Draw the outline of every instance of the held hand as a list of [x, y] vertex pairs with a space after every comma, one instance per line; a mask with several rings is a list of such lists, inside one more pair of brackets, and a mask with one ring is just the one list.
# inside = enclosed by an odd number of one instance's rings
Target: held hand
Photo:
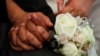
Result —
[[37, 25], [44, 27], [45, 29], [49, 27], [52, 27], [53, 25], [49, 18], [47, 16], [40, 12], [35, 12], [37, 13], [32, 13], [31, 16], [31, 21]]
[[[36, 15], [34, 15], [34, 12], [31, 16], [31, 19], [28, 19], [26, 23], [25, 24], [21, 24], [20, 26], [16, 28], [12, 27], [11, 31], [9, 33], [10, 38], [11, 42], [11, 45], [14, 50], [33, 50], [35, 48], [42, 48], [42, 42], [47, 41], [50, 39], [49, 36], [49, 34], [47, 28], [52, 26], [52, 22], [51, 24], [49, 19], [48, 18], [48, 17], [45, 16], [45, 18], [43, 14], [43, 18], [41, 15], [39, 18], [39, 15], [37, 19], [36, 20]], [[40, 15], [42, 14], [37, 14]]]
[[24, 24], [20, 25], [21, 26], [14, 28], [13, 26], [9, 33], [9, 35], [11, 42], [10, 40], [11, 47], [15, 50], [19, 51], [26, 50], [33, 50], [35, 48], [42, 48], [42, 43], [32, 34], [27, 30], [25, 29], [25, 25]]
[[[31, 19], [27, 21], [27, 24], [26, 25], [27, 28], [31, 33], [34, 34], [40, 41], [43, 42], [43, 41], [48, 41], [48, 39], [51, 39], [49, 38], [49, 32], [48, 32], [48, 29], [49, 27], [52, 27], [52, 23], [50, 22], [50, 19], [42, 13], [41, 12], [34, 13], [31, 15]], [[36, 26], [42, 26], [35, 29], [34, 27], [36, 27]], [[38, 30], [39, 32], [37, 32]], [[35, 25], [37, 25], [35, 26]], [[41, 34], [39, 35], [39, 34]]]
[[[32, 34], [34, 34], [42, 43], [44, 38], [45, 41], [47, 37], [48, 40], [48, 36], [46, 36], [46, 35], [42, 33], [40, 36], [39, 32], [37, 32], [37, 30], [36, 26], [42, 26], [45, 31], [43, 32], [48, 32], [48, 27], [52, 27], [53, 26], [49, 18], [42, 13], [41, 12], [37, 12], [31, 13], [24, 12], [20, 14], [23, 15], [21, 19], [21, 16], [17, 16], [13, 18], [20, 19], [15, 21], [17, 21], [15, 25], [14, 23], [15, 27], [17, 24], [17, 26], [21, 24], [22, 23], [26, 23], [26, 27], [28, 31], [29, 30]], [[44, 35], [42, 36], [41, 37], [42, 34]], [[31, 18], [30, 20], [28, 19]], [[36, 28], [36, 29], [35, 30], [35, 28]]]
[[[65, 8], [62, 3], [62, 2], [58, 2], [58, 6], [60, 10], [58, 11], [61, 13], [67, 13], [68, 12], [75, 16], [79, 16], [77, 15], [84, 16], [88, 16], [93, 4], [94, 0], [69, 0], [67, 4], [66, 2]], [[64, 2], [65, 1], [61, 0], [59, 1], [63, 1]], [[60, 5], [59, 6], [59, 4], [60, 4]]]
[[[11, 0], [12, 1], [8, 0], [10, 1], [7, 0], [7, 10], [9, 18], [12, 23], [14, 27], [9, 31], [9, 35], [11, 42], [10, 40], [12, 48], [16, 50], [29, 50], [34, 49], [34, 47], [40, 48], [42, 44], [41, 40], [40, 42], [40, 37], [44, 37], [45, 35], [40, 35], [44, 33], [45, 34], [47, 34], [46, 37], [47, 36], [47, 39], [48, 37], [47, 35], [49, 35], [46, 33], [46, 29], [45, 29], [48, 24], [43, 24], [45, 23], [41, 24], [41, 25], [36, 23], [29, 20], [29, 21], [27, 20], [31, 17], [30, 16], [31, 13], [26, 12], [21, 9], [15, 2]], [[30, 28], [31, 26], [28, 25], [31, 23], [33, 23], [31, 25], [35, 27], [33, 28], [32, 29], [32, 33], [31, 34], [31, 29], [30, 29], [27, 27], [26, 29], [26, 26], [29, 26]], [[44, 23], [45, 21], [43, 19], [39, 22], [43, 21]], [[26, 23], [25, 24], [24, 26], [22, 23]], [[15, 28], [16, 25], [17, 28]], [[21, 24], [22, 24], [23, 25], [19, 25]], [[33, 31], [34, 30], [34, 33]]]

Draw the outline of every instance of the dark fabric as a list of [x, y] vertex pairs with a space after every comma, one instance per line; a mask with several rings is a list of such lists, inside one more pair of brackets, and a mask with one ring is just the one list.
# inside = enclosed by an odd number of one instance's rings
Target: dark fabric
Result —
[[12, 56], [60, 56], [58, 54], [46, 48], [44, 48], [40, 49], [31, 51], [20, 51], [22, 52], [15, 51], [11, 49], [11, 50], [8, 51], [10, 52], [9, 55]]
[[4, 22], [8, 23], [9, 22], [7, 14], [6, 6], [6, 2], [5, 1], [7, 0], [0, 0], [0, 23]]
[[6, 2], [5, 1], [7, 0], [0, 0], [0, 56], [8, 56], [8, 52], [9, 44], [8, 33], [10, 25], [9, 22], [7, 14], [6, 6]]
[[[8, 32], [10, 28], [9, 20], [8, 19], [6, 7], [6, 3], [5, 0], [0, 0], [0, 56], [57, 56], [59, 55], [55, 53], [49, 49], [44, 47], [43, 49], [31, 51], [25, 51], [19, 52], [12, 50], [9, 44], [8, 33]], [[39, 11], [37, 12], [42, 12], [50, 18], [53, 23], [54, 23], [55, 19], [55, 17], [50, 7], [47, 5], [45, 0], [13, 0], [25, 11], [30, 12], [34, 12]]]
[[50, 18], [53, 23], [55, 22], [55, 17], [52, 10], [51, 9], [47, 4], [45, 0], [13, 0], [25, 11], [30, 12], [34, 12], [39, 11], [37, 12], [42, 12]]
[[[42, 12], [49, 17], [52, 22], [54, 23], [55, 19], [55, 17], [50, 7], [47, 5], [45, 0], [13, 0], [25, 11], [30, 12], [34, 12], [39, 11], [37, 12]], [[9, 56], [60, 56], [58, 54], [47, 48], [46, 49], [46, 44], [45, 47], [41, 49], [30, 51], [23, 51], [19, 52], [15, 51], [10, 48], [8, 49], [10, 49], [9, 52]]]
[[8, 36], [8, 32], [10, 25], [6, 23], [0, 23], [0, 56], [8, 56], [9, 43]]

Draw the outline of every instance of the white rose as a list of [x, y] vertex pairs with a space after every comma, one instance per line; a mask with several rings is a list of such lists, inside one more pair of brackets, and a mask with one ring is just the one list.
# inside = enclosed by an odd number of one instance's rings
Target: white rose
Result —
[[69, 43], [64, 44], [64, 46], [58, 50], [65, 56], [81, 56], [81, 54], [78, 50], [75, 44], [71, 42], [67, 42]]
[[61, 35], [64, 34], [68, 37], [72, 37], [74, 34], [76, 30], [77, 26], [76, 20], [75, 19], [71, 14], [67, 13], [65, 14], [59, 14], [56, 18], [55, 26], [54, 27], [57, 35]]
[[[89, 24], [83, 27], [79, 26], [78, 25], [77, 31], [74, 33], [77, 35], [73, 36], [72, 40], [73, 38], [73, 42], [74, 41], [78, 42], [79, 49], [83, 50], [82, 49], [84, 46], [86, 51], [87, 50], [95, 44], [95, 39], [93, 34], [93, 30], [90, 28]], [[79, 31], [79, 33], [76, 32]]]
[[55, 40], [56, 39], [59, 44], [66, 44], [68, 42], [68, 38], [67, 40], [66, 36], [61, 35], [63, 36], [55, 35], [54, 36]]
[[89, 22], [86, 20], [82, 20], [82, 18], [78, 17], [76, 19], [78, 26], [76, 31], [75, 34], [72, 39], [77, 42], [80, 43], [81, 48], [82, 47], [89, 42], [90, 42], [89, 45], [89, 47], [93, 46], [95, 42], [95, 39], [93, 33], [93, 29], [89, 26]]
[[91, 29], [89, 25], [87, 25], [83, 30], [83, 31], [86, 35], [91, 44], [94, 44], [95, 43], [95, 39], [93, 34], [93, 30]]
[[84, 47], [89, 41], [89, 47], [88, 48], [92, 47], [95, 43], [95, 39], [93, 34], [93, 30], [91, 29], [89, 25], [85, 26], [87, 27], [81, 28], [82, 30], [82, 35], [84, 36], [81, 43], [81, 47]]

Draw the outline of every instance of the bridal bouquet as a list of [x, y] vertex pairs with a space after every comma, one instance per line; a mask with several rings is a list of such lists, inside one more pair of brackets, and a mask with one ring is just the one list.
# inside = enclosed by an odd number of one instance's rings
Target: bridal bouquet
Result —
[[[69, 13], [65, 13], [67, 14], [60, 14], [56, 17], [56, 21], [54, 26], [55, 32], [54, 37], [59, 45], [61, 45], [61, 47], [57, 48], [55, 48], [55, 52], [60, 53], [64, 56], [89, 56], [88, 51], [89, 49], [93, 48], [93, 47], [95, 44], [95, 38], [94, 37], [92, 28], [90, 28], [88, 20], [84, 17], [81, 18], [80, 16], [74, 17]], [[91, 54], [90, 56], [92, 56]]]

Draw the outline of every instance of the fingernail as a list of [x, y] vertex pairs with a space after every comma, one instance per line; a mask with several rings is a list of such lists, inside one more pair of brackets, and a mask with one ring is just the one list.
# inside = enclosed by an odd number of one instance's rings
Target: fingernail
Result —
[[42, 45], [38, 47], [41, 49], [42, 47]]
[[12, 27], [10, 31], [14, 30], [14, 27]]
[[25, 25], [25, 23], [20, 24], [23, 25]]
[[34, 50], [33, 46], [31, 49]]
[[54, 25], [50, 22], [49, 24], [52, 26]]
[[37, 16], [34, 12], [32, 15], [34, 18], [35, 19], [37, 19]]
[[16, 27], [15, 30], [18, 30], [19, 27]]

